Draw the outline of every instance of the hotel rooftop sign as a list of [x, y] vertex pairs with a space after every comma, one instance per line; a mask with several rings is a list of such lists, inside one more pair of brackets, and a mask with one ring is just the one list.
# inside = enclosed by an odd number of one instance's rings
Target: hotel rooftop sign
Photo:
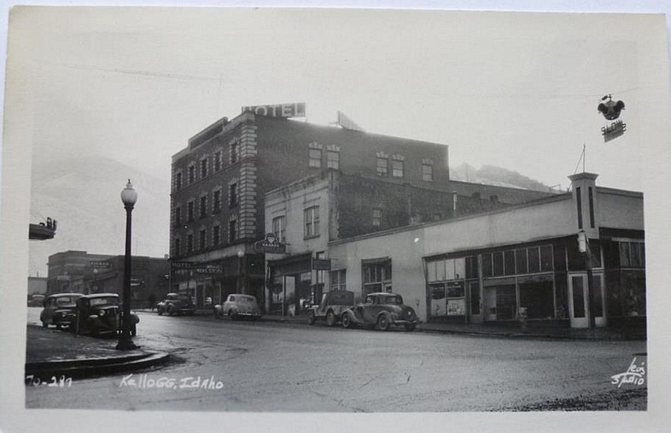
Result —
[[242, 112], [252, 112], [258, 115], [283, 118], [300, 117], [306, 117], [306, 103], [285, 103], [287, 104], [263, 105], [242, 107]]

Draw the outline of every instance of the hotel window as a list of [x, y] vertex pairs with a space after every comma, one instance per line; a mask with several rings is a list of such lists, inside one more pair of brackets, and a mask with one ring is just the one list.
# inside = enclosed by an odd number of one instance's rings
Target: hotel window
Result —
[[230, 160], [231, 164], [235, 164], [240, 158], [240, 146], [238, 142], [237, 141], [233, 141], [230, 145]]
[[208, 163], [208, 159], [206, 158], [201, 160], [201, 179], [206, 177], [207, 175]]
[[305, 232], [304, 237], [306, 238], [315, 237], [319, 236], [320, 230], [320, 225], [319, 206], [314, 206], [309, 208], [305, 209], [304, 214]]
[[181, 189], [182, 185], [182, 174], [183, 173], [179, 172], [175, 174], [175, 189], [177, 190]]
[[397, 154], [392, 156], [392, 176], [401, 178], [404, 177], [404, 161], [405, 157], [401, 155]]
[[229, 185], [229, 207], [233, 207], [238, 205], [238, 199], [239, 191], [237, 182], [236, 182]]
[[229, 242], [231, 243], [237, 240], [238, 238], [238, 230], [237, 221], [238, 220], [234, 219], [229, 221]]
[[346, 290], [346, 268], [341, 270], [331, 271], [330, 273], [331, 283], [330, 290]]
[[309, 149], [309, 167], [313, 167], [317, 168], [321, 167], [322, 163], [322, 150], [320, 149], [311, 149], [313, 148]]
[[215, 225], [214, 227], [213, 225], [213, 246], [216, 246], [220, 244], [221, 240], [220, 226], [219, 225]]
[[193, 252], [193, 234], [188, 234], [187, 237], [187, 253], [189, 253]]
[[213, 213], [217, 213], [220, 212], [221, 208], [221, 191], [220, 189], [213, 192]]
[[206, 246], [206, 231], [205, 229], [201, 229], [199, 233], [199, 248], [200, 250], [204, 250]]
[[181, 206], [179, 206], [175, 208], [175, 213], [174, 218], [175, 224], [174, 222], [174, 227], [178, 228], [181, 227]]
[[192, 164], [188, 167], [189, 184], [191, 184], [195, 182], [195, 166], [196, 165]]
[[221, 157], [222, 153], [221, 151], [217, 151], [214, 155], [214, 170], [215, 172], [220, 170], [221, 168]]
[[279, 216], [272, 219], [272, 231], [275, 235], [277, 239], [277, 242], [283, 243], [285, 240], [286, 218], [285, 216]]
[[200, 206], [199, 208], [200, 218], [205, 218], [207, 215], [207, 196], [204, 196], [200, 197]]
[[335, 169], [339, 169], [340, 157], [340, 147], [335, 145], [327, 145], [327, 168]]
[[181, 243], [181, 239], [179, 238], [175, 238], [174, 243], [173, 257], [174, 255], [175, 257], [180, 255]]
[[433, 175], [433, 162], [429, 160], [424, 160], [422, 164], [422, 177], [423, 181], [431, 182], [434, 180]]
[[190, 222], [194, 221], [194, 203], [193, 201], [189, 201], [187, 205], [187, 218], [188, 222]]
[[382, 177], [386, 177], [388, 176], [389, 166], [389, 162], [387, 157], [385, 156], [378, 156], [377, 159], [377, 175]]
[[380, 227], [381, 225], [382, 213], [382, 209], [377, 208], [372, 210], [372, 225], [375, 227]]
[[333, 151], [327, 151], [327, 168], [338, 169], [339, 169], [340, 156], [339, 152]]

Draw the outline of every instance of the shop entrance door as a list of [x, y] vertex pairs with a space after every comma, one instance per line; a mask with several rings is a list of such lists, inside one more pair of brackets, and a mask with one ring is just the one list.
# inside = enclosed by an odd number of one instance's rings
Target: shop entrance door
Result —
[[[590, 314], [589, 307], [589, 294], [587, 274], [574, 274], [569, 276], [569, 303], [570, 323], [572, 328], [585, 328], [589, 327]], [[604, 293], [603, 274], [593, 274], [592, 285], [594, 291], [593, 302], [594, 300], [595, 324], [598, 328], [606, 326], [606, 318], [604, 304]]]

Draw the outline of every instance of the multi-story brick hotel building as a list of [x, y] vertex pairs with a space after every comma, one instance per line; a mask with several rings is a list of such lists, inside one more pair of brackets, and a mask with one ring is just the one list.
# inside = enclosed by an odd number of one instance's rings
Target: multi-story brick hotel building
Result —
[[[329, 169], [355, 176], [452, 194], [473, 185], [449, 181], [448, 145], [386, 136], [331, 126], [322, 126], [246, 111], [231, 120], [223, 118], [192, 137], [187, 147], [173, 156], [172, 168], [171, 217], [170, 249], [172, 263], [190, 262], [202, 269], [210, 264], [217, 272], [173, 272], [172, 290], [191, 293], [201, 305], [209, 296], [215, 303], [228, 293], [243, 292], [255, 295], [261, 300], [264, 295], [264, 256], [255, 252], [254, 243], [265, 237], [264, 210], [264, 196], [266, 192]], [[524, 201], [548, 195], [538, 192], [483, 186], [479, 190], [491, 195], [492, 200]], [[444, 216], [450, 216], [447, 208]]]

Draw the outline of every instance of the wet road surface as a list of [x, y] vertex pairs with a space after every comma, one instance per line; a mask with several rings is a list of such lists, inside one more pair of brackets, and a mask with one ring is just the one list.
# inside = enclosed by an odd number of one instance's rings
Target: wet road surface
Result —
[[[136, 341], [144, 349], [170, 352], [175, 360], [168, 365], [145, 372], [73, 381], [71, 388], [26, 388], [26, 406], [36, 408], [79, 408], [147, 410], [278, 411], [363, 412], [569, 410], [645, 410], [646, 386], [626, 384], [619, 388], [611, 383], [611, 376], [625, 372], [636, 356], [638, 364], [645, 361], [646, 341], [560, 341], [492, 338], [397, 331], [384, 332], [265, 322], [235, 322], [207, 317], [169, 317], [141, 312]], [[28, 322], [37, 324], [38, 309], [31, 309]]]

